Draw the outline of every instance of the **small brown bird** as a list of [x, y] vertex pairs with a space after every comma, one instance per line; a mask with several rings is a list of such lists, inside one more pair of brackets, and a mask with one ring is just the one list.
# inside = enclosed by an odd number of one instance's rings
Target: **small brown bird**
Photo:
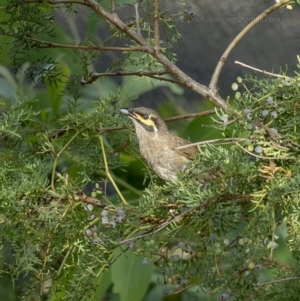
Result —
[[159, 116], [157, 112], [149, 108], [141, 107], [130, 109], [121, 109], [120, 111], [128, 116], [133, 122], [136, 130], [136, 134], [139, 142], [140, 153], [143, 156], [147, 163], [158, 176], [165, 180], [176, 180], [178, 172], [184, 169], [189, 161], [192, 160], [198, 150], [196, 146], [193, 146], [178, 150], [177, 147], [190, 144], [190, 142], [184, 139], [170, 134], [164, 120]]

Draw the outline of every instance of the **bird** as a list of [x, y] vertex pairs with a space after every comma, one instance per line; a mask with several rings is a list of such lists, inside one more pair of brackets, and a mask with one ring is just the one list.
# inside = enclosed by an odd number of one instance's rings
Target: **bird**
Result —
[[142, 156], [153, 171], [161, 178], [168, 181], [171, 180], [177, 180], [179, 171], [182, 171], [194, 157], [198, 151], [197, 147], [193, 145], [183, 149], [177, 149], [178, 147], [192, 144], [189, 141], [174, 135], [169, 132], [166, 124], [164, 121], [156, 111], [150, 108], [142, 107], [138, 107], [134, 108], [124, 108], [120, 109], [120, 112], [128, 116], [132, 121], [135, 127], [136, 133], [138, 139], [140, 152]]

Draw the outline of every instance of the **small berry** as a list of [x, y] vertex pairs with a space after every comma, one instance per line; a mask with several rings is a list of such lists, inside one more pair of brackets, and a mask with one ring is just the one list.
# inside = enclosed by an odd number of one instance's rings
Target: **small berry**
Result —
[[263, 269], [263, 265], [259, 264], [258, 263], [255, 267], [256, 270], [262, 270]]
[[92, 243], [94, 244], [98, 244], [102, 241], [97, 237], [95, 238], [93, 238]]
[[117, 222], [120, 223], [122, 223], [124, 220], [125, 219], [124, 216], [118, 216], [117, 218]]
[[247, 117], [248, 120], [251, 120], [252, 118], [252, 114], [251, 113], [247, 113], [246, 117]]
[[95, 215], [93, 214], [87, 217], [88, 220], [93, 220], [95, 217]]
[[142, 261], [142, 265], [145, 266], [149, 264], [148, 260], [147, 259], [143, 259]]
[[251, 109], [249, 108], [245, 108], [244, 111], [245, 114], [247, 114], [251, 112]]
[[113, 228], [117, 227], [116, 226], [116, 222], [113, 220], [112, 219], [109, 223], [109, 226]]
[[255, 264], [251, 261], [251, 263], [250, 261], [247, 267], [248, 269], [253, 270], [255, 268]]
[[278, 116], [278, 115], [277, 111], [273, 111], [270, 113], [271, 117], [273, 117], [275, 120]]
[[180, 282], [180, 286], [182, 287], [186, 287], [188, 283], [188, 280], [186, 279], [182, 279]]
[[108, 221], [108, 217], [106, 216], [102, 216], [101, 220], [102, 224], [106, 224], [110, 221]]
[[256, 125], [251, 123], [249, 123], [247, 127], [249, 128], [247, 129], [254, 131], [256, 129]]
[[96, 232], [97, 230], [97, 226], [95, 225], [94, 224], [91, 228], [92, 233], [93, 232]]
[[220, 296], [220, 300], [227, 300], [229, 297], [229, 295], [227, 294], [223, 294]]
[[84, 233], [86, 236], [91, 236], [92, 234], [92, 230], [90, 229], [86, 229]]
[[272, 105], [272, 106], [276, 107], [277, 105], [276, 101], [274, 101], [273, 97], [268, 97], [266, 100], [266, 101], [268, 105]]
[[221, 121], [225, 124], [229, 123], [228, 122], [228, 117], [226, 115], [222, 115], [220, 118]]
[[259, 154], [260, 154], [264, 151], [263, 150], [262, 146], [256, 146], [255, 148], [255, 152]]
[[244, 245], [244, 243], [245, 243], [243, 238], [240, 238], [238, 241], [239, 246], [240, 245]]
[[216, 241], [218, 237], [217, 234], [213, 233], [210, 235], [210, 240], [212, 241]]
[[231, 87], [233, 91], [237, 91], [239, 86], [238, 85], [237, 83], [233, 83]]
[[113, 216], [112, 215], [111, 220], [116, 222], [117, 220], [118, 222], [118, 217], [117, 216]]
[[189, 6], [187, 11], [186, 12], [187, 16], [189, 16], [191, 17], [195, 14], [194, 13], [191, 6]]
[[185, 247], [185, 242], [182, 241], [178, 243], [178, 247], [182, 249]]
[[88, 211], [92, 211], [93, 209], [93, 205], [92, 204], [88, 204], [86, 207]]
[[121, 216], [125, 216], [125, 211], [122, 209], [118, 209], [118, 215]]
[[265, 110], [262, 111], [262, 116], [264, 116], [264, 117], [268, 115], [269, 111], [265, 109]]
[[130, 250], [134, 250], [134, 248], [135, 246], [133, 241], [131, 241], [128, 243], [128, 247]]
[[172, 258], [174, 262], [176, 262], [180, 260], [180, 256], [177, 254], [175, 254], [175, 256], [174, 254]]
[[162, 294], [165, 295], [169, 295], [171, 293], [170, 289], [169, 289], [165, 287], [162, 291]]
[[229, 239], [225, 238], [223, 242], [224, 244], [224, 245], [228, 246], [230, 243]]
[[103, 210], [101, 213], [101, 216], [107, 216], [108, 215], [108, 211], [107, 210]]

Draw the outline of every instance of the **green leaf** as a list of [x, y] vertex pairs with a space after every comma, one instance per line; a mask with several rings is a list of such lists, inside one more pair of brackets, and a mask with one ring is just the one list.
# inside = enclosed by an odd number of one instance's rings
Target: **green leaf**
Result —
[[[126, 254], [122, 254], [112, 266], [112, 280], [114, 284], [114, 292], [120, 295], [120, 301], [137, 301], [142, 300], [148, 290], [150, 279], [154, 269], [153, 263], [143, 267], [142, 263], [143, 257], [135, 255], [133, 252], [127, 252]], [[119, 256], [120, 252], [119, 250], [115, 257]]]

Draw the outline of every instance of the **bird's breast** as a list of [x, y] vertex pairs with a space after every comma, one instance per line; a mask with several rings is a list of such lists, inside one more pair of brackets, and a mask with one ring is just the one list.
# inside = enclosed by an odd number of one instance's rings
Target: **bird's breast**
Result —
[[180, 155], [174, 151], [172, 147], [168, 142], [168, 137], [161, 137], [152, 136], [151, 139], [143, 138], [149, 141], [139, 141], [141, 154], [156, 174], [162, 178], [166, 180], [172, 180], [177, 179], [177, 173], [184, 168], [189, 161], [186, 157]]

